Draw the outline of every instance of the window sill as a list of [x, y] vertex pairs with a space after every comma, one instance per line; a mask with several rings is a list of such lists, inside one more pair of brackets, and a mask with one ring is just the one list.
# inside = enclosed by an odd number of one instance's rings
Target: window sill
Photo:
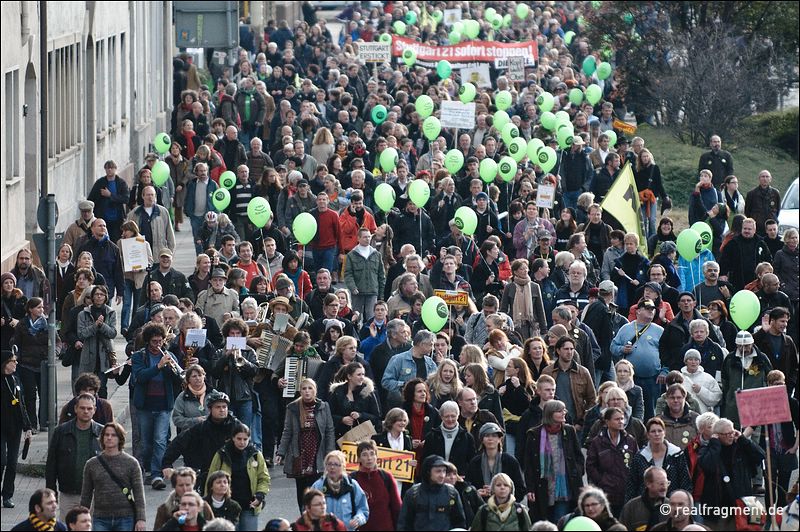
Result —
[[8, 178], [5, 183], [6, 188], [10, 188], [16, 185], [24, 182], [24, 178], [21, 176], [13, 176], [9, 178]]

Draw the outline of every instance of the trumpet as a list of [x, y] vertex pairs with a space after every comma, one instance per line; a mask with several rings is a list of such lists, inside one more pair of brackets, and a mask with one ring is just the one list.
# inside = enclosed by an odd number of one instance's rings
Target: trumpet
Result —
[[241, 349], [237, 348], [234, 352], [234, 361], [236, 368], [240, 368], [245, 365], [246, 361], [244, 357], [241, 353]]
[[162, 356], [169, 356], [169, 366], [172, 372], [178, 377], [183, 380], [185, 376], [185, 370], [181, 368], [177, 362], [162, 348], [161, 351]]

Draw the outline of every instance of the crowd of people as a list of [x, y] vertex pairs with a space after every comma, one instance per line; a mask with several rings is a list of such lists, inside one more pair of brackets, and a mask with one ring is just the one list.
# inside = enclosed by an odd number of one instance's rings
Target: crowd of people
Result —
[[[256, 530], [263, 512], [270, 530], [557, 530], [573, 519], [589, 519], [601, 530], [728, 530], [736, 525], [732, 509], [773, 487], [767, 499], [797, 523], [797, 485], [789, 480], [798, 467], [798, 231], [777, 232], [780, 195], [763, 169], [754, 190], [740, 194], [733, 158], [716, 135], [698, 163], [696, 187], [677, 201], [689, 205], [689, 220], [674, 220], [657, 163], [641, 137], [627, 138], [613, 126], [623, 103], [613, 80], [588, 76], [579, 67], [597, 46], [581, 35], [580, 6], [500, 3], [490, 8], [511, 17], [507, 26], [494, 27], [482, 2], [386, 2], [383, 8], [348, 7], [337, 43], [311, 2], [303, 2], [304, 22], [269, 24], [262, 37], [243, 24], [238, 60], [206, 88], [188, 54], [174, 58], [174, 103], [168, 152], [148, 154], [129, 185], [109, 160], [59, 247], [55, 279], [48, 279], [26, 248], [18, 252], [14, 269], [2, 274], [2, 500], [12, 509], [20, 444], [44, 429], [42, 391], [48, 348], [47, 314], [54, 309], [59, 323], [59, 360], [70, 370], [74, 391], [50, 437], [44, 486], [29, 499], [29, 519], [15, 530]], [[537, 42], [540, 59], [520, 83], [491, 65], [492, 88], [478, 88], [475, 130], [446, 130], [429, 142], [413, 102], [427, 94], [435, 104], [458, 97], [459, 76], [440, 78], [433, 69], [400, 63], [373, 68], [359, 61], [353, 45], [399, 31], [393, 21], [407, 20], [406, 36], [445, 46], [450, 37], [432, 10], [461, 6], [464, 17], [480, 21], [479, 39]], [[525, 156], [511, 181], [480, 179], [484, 159], [501, 160], [509, 147], [493, 124], [496, 93], [508, 89], [514, 101], [506, 111], [526, 141], [536, 138], [557, 150], [558, 165], [549, 173]], [[785, 386], [794, 420], [766, 426], [740, 426], [736, 392], [769, 386]], [[641, 232], [606, 224], [601, 202], [624, 165], [630, 163], [642, 201]], [[542, 125], [535, 99], [544, 90], [555, 95], [554, 109], [569, 112], [576, 136], [567, 148]], [[677, 255], [676, 227], [705, 220], [713, 229], [713, 245], [691, 262]], [[423, 317], [425, 302], [441, 290], [466, 294], [466, 304], [449, 304], [446, 324], [434, 332]], [[756, 324], [742, 330], [730, 320], [731, 298], [746, 289], [761, 303]], [[297, 510], [270, 505], [270, 481], [279, 469], [296, 483]], [[413, 453], [414, 479], [402, 482], [380, 466], [382, 449]], [[108, 379], [130, 390], [130, 431], [119, 423], [108, 400]], [[120, 241], [139, 237], [146, 241], [148, 269], [127, 271]], [[179, 271], [173, 262], [179, 231], [191, 232], [196, 254], [194, 271]], [[595, 105], [569, 103], [568, 90], [599, 83], [605, 97]], [[308, 245], [300, 245], [294, 222], [304, 212], [316, 219], [317, 231]], [[272, 211], [266, 225], [256, 226], [247, 212], [252, 198], [266, 198]], [[453, 217], [463, 205], [477, 213], [477, 230], [468, 236]], [[228, 206], [220, 210], [215, 193], [226, 170], [235, 173]], [[153, 523], [147, 523], [144, 499], [170, 487]], [[384, 182], [396, 193], [393, 208], [379, 209], [374, 192]], [[421, 207], [408, 194], [415, 181], [426, 183], [431, 198]], [[537, 189], [556, 185], [553, 208], [537, 207]], [[465, 164], [456, 173], [446, 169], [445, 153], [460, 150]], [[163, 158], [171, 172], [163, 186], [153, 181], [154, 166]], [[338, 443], [355, 435], [357, 471]], [[392, 171], [382, 171], [381, 154], [390, 147], [399, 153]], [[773, 479], [768, 484], [765, 456], [771, 456]], [[381, 121], [371, 111], [380, 104], [388, 111]], [[126, 344], [125, 354], [114, 351], [121, 336]]]

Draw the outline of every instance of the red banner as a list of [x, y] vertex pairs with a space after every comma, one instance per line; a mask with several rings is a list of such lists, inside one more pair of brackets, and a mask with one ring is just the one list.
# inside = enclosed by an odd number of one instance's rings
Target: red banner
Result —
[[529, 64], [538, 60], [538, 44], [534, 41], [529, 41], [513, 43], [506, 43], [478, 41], [465, 41], [456, 45], [442, 46], [433, 46], [393, 34], [392, 49], [393, 56], [399, 57], [407, 47], [415, 51], [418, 61], [425, 62], [437, 62], [441, 60], [447, 60], [451, 62], [468, 63], [473, 62], [494, 62], [498, 60], [503, 60], [511, 56], [525, 56]]
[[787, 388], [782, 385], [736, 391], [736, 399], [741, 427], [766, 425], [792, 421], [791, 411], [789, 406]]

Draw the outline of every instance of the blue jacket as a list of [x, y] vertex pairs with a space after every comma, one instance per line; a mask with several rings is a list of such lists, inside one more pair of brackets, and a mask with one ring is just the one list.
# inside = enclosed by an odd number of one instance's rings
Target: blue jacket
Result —
[[[132, 374], [131, 378], [133, 383], [133, 402], [137, 409], [143, 409], [145, 405], [145, 399], [148, 383], [161, 372], [164, 380], [166, 400], [166, 410], [172, 411], [174, 404], [175, 398], [180, 390], [182, 380], [174, 372], [168, 365], [160, 369], [155, 365], [150, 365], [150, 355], [145, 347], [132, 355]], [[171, 353], [169, 353], [175, 363], [175, 365], [179, 367], [178, 359]]]
[[680, 286], [676, 288], [680, 291], [691, 291], [697, 285], [704, 282], [703, 266], [706, 262], [715, 260], [714, 256], [711, 251], [704, 249], [698, 256], [690, 262], [685, 260], [683, 257], [679, 257], [677, 270], [680, 280]]
[[[394, 391], [401, 392], [405, 383], [416, 377], [416, 364], [413, 359], [411, 349], [403, 353], [400, 353], [391, 358], [383, 375], [381, 383], [384, 388], [389, 392]], [[424, 358], [427, 374], [430, 375], [436, 371], [437, 367], [436, 363], [427, 354]]]
[[[194, 211], [195, 193], [197, 182], [197, 177], [188, 182], [184, 205], [184, 211], [187, 215], [192, 216]], [[211, 211], [218, 212], [214, 206], [212, 200], [213, 194], [219, 187], [213, 180], [209, 178], [207, 189], [208, 195], [206, 212]]]
[[315, 482], [312, 487], [325, 493], [327, 507], [327, 511], [340, 519], [346, 525], [348, 530], [354, 530], [350, 525], [351, 519], [356, 519], [361, 527], [366, 524], [370, 512], [365, 493], [358, 483], [347, 475], [342, 476], [340, 491], [335, 496], [326, 485], [326, 477], [324, 476]]
[[369, 362], [372, 352], [377, 346], [386, 341], [388, 320], [384, 322], [384, 324], [377, 328], [377, 333], [375, 337], [372, 337], [369, 331], [369, 325], [375, 320], [373, 318], [366, 323], [365, 323], [360, 332], [360, 337], [362, 338], [360, 346], [360, 351], [364, 356], [365, 360]]
[[[615, 362], [622, 358], [627, 358], [633, 365], [637, 376], [644, 378], [656, 377], [660, 373], [667, 374], [668, 368], [662, 368], [659, 352], [659, 342], [664, 329], [652, 322], [643, 335], [635, 342], [636, 330], [643, 328], [634, 321], [623, 326], [618, 332], [611, 344], [611, 352]], [[633, 350], [629, 355], [624, 355], [622, 349], [628, 341], [633, 342]]]

